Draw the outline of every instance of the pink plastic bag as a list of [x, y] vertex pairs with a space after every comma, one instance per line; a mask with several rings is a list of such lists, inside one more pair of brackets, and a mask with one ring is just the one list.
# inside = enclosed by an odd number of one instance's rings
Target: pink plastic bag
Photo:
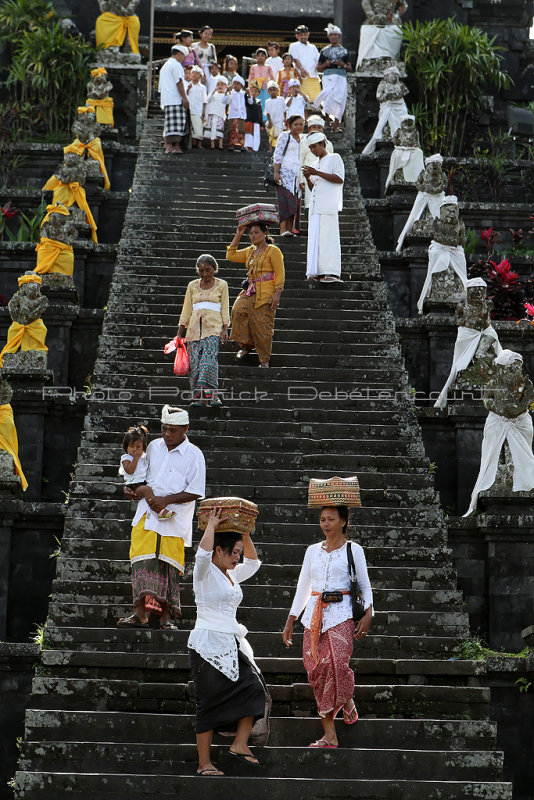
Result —
[[189, 360], [184, 339], [177, 336], [167, 343], [164, 348], [164, 353], [168, 354], [176, 351], [173, 370], [175, 375], [180, 376], [187, 376], [189, 373]]

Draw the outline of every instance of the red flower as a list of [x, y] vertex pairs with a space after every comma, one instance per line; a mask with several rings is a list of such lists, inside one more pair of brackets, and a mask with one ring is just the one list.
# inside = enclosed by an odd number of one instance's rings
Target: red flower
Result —
[[498, 278], [503, 285], [508, 285], [515, 282], [518, 278], [518, 273], [512, 272], [511, 269], [511, 265], [508, 259], [504, 259], [498, 264], [492, 261], [489, 262], [492, 268], [490, 271], [490, 276], [494, 278]]
[[534, 317], [534, 305], [531, 304], [527, 302], [524, 305], [525, 308], [528, 316]]
[[484, 230], [480, 232], [480, 238], [484, 243], [488, 244], [491, 240], [493, 233], [493, 227], [489, 227], [491, 228]]
[[8, 201], [5, 207], [1, 207], [2, 215], [4, 219], [8, 219], [13, 217], [18, 214], [18, 210], [12, 206], [12, 201]]

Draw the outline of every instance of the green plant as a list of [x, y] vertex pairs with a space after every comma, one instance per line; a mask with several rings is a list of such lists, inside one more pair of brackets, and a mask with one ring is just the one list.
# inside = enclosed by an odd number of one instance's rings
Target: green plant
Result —
[[36, 631], [33, 637], [33, 642], [38, 645], [41, 651], [48, 649], [53, 649], [45, 643], [45, 635], [47, 624], [46, 622], [40, 625], [36, 623]]
[[511, 78], [501, 69], [503, 48], [495, 45], [495, 37], [491, 38], [477, 27], [463, 26], [448, 18], [415, 23], [409, 22], [402, 25], [403, 42], [405, 46], [404, 58], [411, 81], [416, 85], [416, 103], [412, 107], [421, 131], [424, 150], [430, 152], [440, 151], [443, 155], [458, 155], [462, 150], [469, 116], [482, 108], [484, 91], [491, 87], [501, 90], [511, 85]]
[[19, 227], [16, 233], [7, 226], [4, 215], [0, 221], [0, 240], [4, 239], [4, 233], [8, 240], [22, 242], [39, 242], [40, 238], [40, 230], [41, 224], [46, 212], [46, 202], [43, 196], [40, 204], [35, 213], [31, 218], [19, 210]]
[[[528, 658], [532, 653], [531, 648], [527, 646], [519, 652], [514, 653], [503, 651], [497, 651], [489, 648], [483, 640], [477, 636], [470, 639], [463, 641], [459, 646], [457, 650], [457, 657], [461, 660], [485, 660], [489, 658], [505, 657], [520, 658]], [[526, 679], [519, 679], [517, 682]]]
[[429, 472], [432, 476], [433, 475], [437, 472], [438, 466], [436, 463], [437, 462], [431, 462], [429, 465]]
[[464, 251], [466, 255], [470, 255], [474, 253], [480, 237], [474, 229], [470, 228], [466, 230], [466, 240], [464, 246]]
[[61, 552], [61, 540], [60, 540], [56, 537], [54, 537], [57, 546], [56, 547], [49, 555], [50, 560], [51, 559], [57, 558], [60, 556]]
[[518, 686], [520, 693], [527, 693], [533, 684], [525, 677], [520, 677], [514, 684]]

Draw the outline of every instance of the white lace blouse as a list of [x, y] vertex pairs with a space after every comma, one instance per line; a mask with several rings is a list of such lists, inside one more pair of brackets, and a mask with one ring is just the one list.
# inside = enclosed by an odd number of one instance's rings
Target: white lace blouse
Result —
[[[317, 599], [311, 592], [316, 591], [350, 590], [350, 581], [347, 556], [347, 543], [340, 548], [328, 553], [320, 542], [307, 548], [299, 577], [290, 615], [297, 617], [304, 611], [301, 621], [304, 627], [309, 628]], [[351, 542], [357, 578], [366, 609], [373, 604], [373, 595], [367, 571], [366, 561], [363, 549], [359, 544]], [[352, 618], [352, 607], [350, 595], [344, 595], [341, 603], [329, 603], [323, 610], [322, 632]]]
[[237, 681], [239, 676], [238, 651], [238, 643], [236, 637], [243, 643], [248, 630], [236, 621], [236, 612], [244, 596], [239, 583], [245, 581], [257, 572], [261, 565], [261, 561], [247, 558], [230, 573], [231, 580], [217, 567], [212, 562], [212, 551], [206, 551], [199, 547], [196, 553], [193, 575], [193, 586], [197, 611], [197, 618], [195, 626], [188, 639], [188, 647], [196, 651], [207, 661], [232, 681]]

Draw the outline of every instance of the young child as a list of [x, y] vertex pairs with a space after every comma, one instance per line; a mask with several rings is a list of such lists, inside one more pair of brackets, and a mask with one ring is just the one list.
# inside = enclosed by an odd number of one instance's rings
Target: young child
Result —
[[[148, 468], [146, 456], [148, 429], [143, 426], [131, 426], [124, 436], [122, 444], [124, 453], [121, 457], [121, 464], [119, 470], [119, 474], [124, 476], [125, 485], [134, 492], [140, 485], [146, 485], [146, 477]], [[165, 520], [170, 519], [175, 516], [175, 512], [169, 510], [165, 507], [158, 515], [161, 520]], [[155, 495], [152, 493], [151, 498]]]
[[258, 83], [260, 90], [259, 97], [262, 107], [263, 114], [265, 114], [265, 104], [268, 97], [267, 84], [269, 80], [275, 80], [275, 75], [270, 67], [266, 65], [267, 51], [263, 48], [258, 48], [254, 54], [256, 62], [250, 69], [248, 78], [249, 84], [254, 80]]
[[224, 76], [220, 75], [217, 80], [216, 89], [209, 96], [206, 108], [206, 113], [204, 123], [204, 138], [211, 140], [211, 148], [215, 149], [215, 142], [218, 138], [218, 147], [222, 150], [224, 135], [224, 124], [227, 111], [227, 107], [231, 99], [229, 92], [228, 81]]
[[188, 66], [184, 66], [184, 81], [185, 85], [184, 87], [187, 92], [188, 85], [191, 83], [192, 73], [192, 67], [193, 66], [189, 65]]
[[232, 86], [233, 79], [238, 73], [238, 62], [236, 56], [228, 55], [225, 60], [223, 74], [226, 78], [230, 87]]
[[294, 79], [300, 80], [301, 77], [300, 72], [295, 66], [292, 57], [288, 52], [283, 57], [283, 67], [277, 74], [276, 80], [282, 97], [287, 98], [289, 85], [289, 82]]
[[266, 60], [265, 64], [270, 67], [272, 71], [274, 76], [276, 77], [278, 73], [283, 67], [283, 60], [280, 56], [280, 46], [277, 42], [269, 41], [267, 48], [269, 56]]
[[269, 144], [270, 153], [276, 145], [278, 137], [283, 131], [285, 127], [285, 119], [286, 107], [284, 98], [279, 96], [279, 89], [278, 84], [274, 81], [269, 81], [267, 87], [269, 98], [266, 102], [265, 107], [265, 111], [267, 118], [266, 128], [268, 132]]
[[230, 102], [228, 106], [228, 122], [229, 126], [228, 137], [228, 148], [240, 150], [244, 147], [244, 130], [246, 115], [245, 81], [240, 75], [236, 75], [233, 80], [230, 96]]
[[297, 115], [300, 116], [304, 119], [306, 119], [306, 105], [309, 101], [308, 97], [304, 95], [300, 88], [300, 81], [296, 79], [289, 80], [288, 89], [288, 96], [286, 100], [286, 118]]
[[193, 147], [201, 148], [203, 136], [203, 119], [205, 118], [207, 99], [207, 94], [205, 86], [201, 83], [204, 73], [202, 68], [195, 65], [191, 71], [191, 82], [187, 88], [186, 92], [189, 103], [189, 108], [191, 120], [191, 131]]
[[258, 151], [260, 146], [261, 136], [261, 127], [263, 119], [261, 104], [258, 98], [259, 94], [259, 85], [254, 81], [252, 81], [246, 93], [246, 112], [245, 135], [245, 148], [249, 151]]
[[215, 90], [217, 85], [217, 81], [221, 73], [220, 72], [219, 64], [216, 62], [214, 62], [209, 65], [209, 73], [206, 79], [206, 89], [208, 97]]

